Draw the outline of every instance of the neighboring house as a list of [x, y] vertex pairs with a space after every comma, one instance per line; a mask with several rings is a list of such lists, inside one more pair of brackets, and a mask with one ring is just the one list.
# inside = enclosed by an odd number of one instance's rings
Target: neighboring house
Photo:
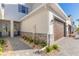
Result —
[[22, 4], [24, 5], [20, 4], [13, 5], [11, 4], [12, 5], [7, 4], [3, 4], [3, 6], [1, 6], [2, 12], [2, 17], [0, 21], [1, 22], [0, 25], [2, 25], [2, 29], [5, 29], [1, 31], [2, 35], [1, 33], [0, 35], [5, 36], [6, 36], [10, 35], [12, 38], [15, 34], [16, 37], [16, 35], [27, 36], [34, 38], [32, 39], [37, 39], [45, 41], [49, 44], [53, 44], [53, 42], [63, 37], [67, 36], [69, 31], [71, 31], [71, 28], [67, 27], [68, 24], [66, 24], [70, 22], [66, 20], [69, 20], [69, 18], [66, 14], [61, 8], [58, 4], [54, 4], [54, 3], [49, 4], [35, 3], [36, 4], [32, 3], [25, 3], [27, 4]]
[[69, 36], [75, 32], [75, 25], [73, 21], [71, 14], [70, 17], [69, 15], [67, 21], [66, 19], [66, 23], [67, 27], [66, 25], [67, 29], [67, 34], [68, 32], [67, 36]]

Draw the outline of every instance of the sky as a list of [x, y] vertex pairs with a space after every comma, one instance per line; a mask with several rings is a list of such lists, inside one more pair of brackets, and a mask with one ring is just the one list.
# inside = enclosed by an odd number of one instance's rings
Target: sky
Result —
[[79, 3], [59, 3], [60, 6], [64, 11], [67, 15], [71, 15], [73, 19], [73, 20], [75, 23], [75, 25], [78, 25], [79, 23], [79, 21], [77, 21], [79, 18]]

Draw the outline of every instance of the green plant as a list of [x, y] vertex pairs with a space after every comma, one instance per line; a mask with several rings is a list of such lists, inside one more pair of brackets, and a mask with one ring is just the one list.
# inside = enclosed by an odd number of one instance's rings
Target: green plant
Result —
[[39, 44], [39, 40], [34, 40], [34, 44], [38, 45]]
[[28, 39], [31, 44], [33, 41], [32, 37], [28, 37], [30, 38]]
[[50, 52], [52, 50], [50, 46], [49, 46], [48, 47], [47, 46], [45, 50], [47, 53]]
[[3, 48], [1, 47], [0, 47], [0, 54], [1, 56], [3, 52]]
[[53, 45], [46, 47], [45, 51], [47, 52], [47, 53], [52, 51], [53, 50], [58, 50], [59, 48], [60, 47], [56, 44], [53, 44]]
[[0, 45], [4, 45], [5, 44], [5, 40], [1, 39], [0, 40]]
[[48, 44], [44, 41], [41, 41], [40, 44], [42, 47], [46, 46]]
[[56, 44], [53, 44], [52, 47], [53, 50], [58, 50], [59, 48], [60, 47]]
[[75, 30], [78, 32], [79, 32], [79, 27]]
[[2, 46], [1, 48], [0, 46], [0, 52], [4, 51], [3, 50]]

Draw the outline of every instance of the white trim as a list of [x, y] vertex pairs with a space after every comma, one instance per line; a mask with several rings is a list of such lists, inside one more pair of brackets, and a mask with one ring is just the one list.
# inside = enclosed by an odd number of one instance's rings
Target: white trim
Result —
[[60, 17], [57, 15], [53, 13], [55, 17], [56, 17], [60, 20], [64, 22], [67, 20], [65, 18], [65, 20]]
[[19, 20], [22, 21], [33, 13], [40, 9], [41, 8], [47, 4], [43, 4], [41, 5], [32, 11], [28, 14], [24, 16], [24, 17]]
[[60, 6], [56, 3], [55, 5], [57, 6], [66, 17], [69, 17], [67, 15]]
[[[54, 26], [53, 20], [54, 22], [54, 17], [53, 13], [49, 11], [49, 15], [48, 24], [49, 27], [47, 37], [47, 42], [50, 46], [51, 45], [54, 43], [54, 29], [52, 28], [54, 28], [53, 24]], [[51, 21], [52, 21], [52, 22], [51, 23]]]
[[10, 37], [13, 38], [14, 36], [14, 21], [12, 19], [10, 22]]

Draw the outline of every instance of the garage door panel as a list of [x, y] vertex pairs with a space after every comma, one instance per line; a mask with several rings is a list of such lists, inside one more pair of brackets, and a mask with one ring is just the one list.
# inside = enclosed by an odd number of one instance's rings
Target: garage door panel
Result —
[[64, 23], [63, 23], [59, 21], [55, 20], [54, 23], [54, 36], [55, 40], [57, 40], [62, 37], [64, 36]]

